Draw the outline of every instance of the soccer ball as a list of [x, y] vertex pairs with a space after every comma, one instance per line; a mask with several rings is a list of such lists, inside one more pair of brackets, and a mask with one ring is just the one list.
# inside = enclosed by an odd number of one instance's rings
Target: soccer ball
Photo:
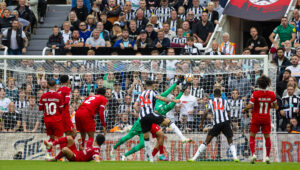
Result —
[[193, 75], [190, 73], [189, 73], [185, 75], [186, 82], [191, 83], [193, 79]]

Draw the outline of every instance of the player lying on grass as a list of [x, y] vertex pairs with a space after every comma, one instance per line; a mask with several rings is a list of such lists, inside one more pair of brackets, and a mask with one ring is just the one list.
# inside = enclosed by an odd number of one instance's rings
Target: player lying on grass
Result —
[[51, 148], [56, 145], [60, 144], [67, 145], [61, 150], [62, 154], [59, 154], [55, 157], [46, 157], [46, 161], [56, 161], [62, 158], [62, 157], [66, 157], [69, 161], [80, 162], [85, 162], [93, 160], [95, 160], [95, 162], [100, 162], [100, 148], [103, 143], [104, 143], [105, 139], [104, 135], [100, 134], [98, 134], [95, 141], [88, 141], [87, 144], [86, 149], [82, 150], [83, 151], [77, 150], [73, 137], [69, 136], [63, 137], [54, 141], [53, 143], [45, 141], [44, 139], [44, 143], [47, 149]]
[[[141, 125], [139, 119], [134, 123], [129, 133], [125, 136], [120, 139], [114, 147], [114, 149], [116, 149], [121, 145], [127, 141], [131, 139], [135, 136], [139, 136], [139, 144], [135, 146], [129, 151], [122, 155], [122, 161], [123, 161], [130, 155], [144, 148], [144, 137], [142, 132]], [[163, 132], [158, 125], [154, 124], [152, 124], [151, 132], [153, 137], [153, 138], [157, 138], [157, 141], [161, 140], [164, 140], [164, 134]], [[161, 146], [157, 143], [154, 149], [153, 150], [152, 154], [153, 158], [157, 153], [159, 151], [160, 151], [159, 160], [165, 161], [169, 161], [168, 160], [164, 155], [164, 148], [162, 144]]]
[[[213, 115], [213, 126], [211, 130], [209, 132], [206, 138], [204, 143], [201, 144], [193, 158], [187, 161], [191, 162], [195, 161], [199, 156], [201, 154], [205, 152], [206, 146], [210, 143], [213, 138], [214, 137], [219, 136], [221, 132], [226, 136], [228, 143], [230, 146], [230, 150], [233, 156], [233, 158], [235, 162], [239, 162], [239, 160], [237, 157], [236, 149], [233, 143], [232, 136], [233, 138], [233, 133], [231, 127], [231, 120], [230, 116], [229, 107], [227, 100], [221, 98], [221, 90], [219, 89], [215, 89], [214, 92], [214, 98], [209, 101], [209, 110], [210, 108]], [[201, 129], [205, 119], [208, 113], [208, 111], [206, 111], [203, 116], [199, 127]]]
[[274, 108], [277, 110], [279, 109], [276, 98], [276, 96], [273, 91], [266, 90], [269, 85], [270, 87], [271, 83], [271, 79], [263, 75], [259, 78], [258, 78], [257, 82], [260, 89], [261, 90], [254, 91], [251, 97], [250, 102], [247, 107], [242, 110], [242, 112], [249, 111], [247, 110], [252, 109], [252, 115], [250, 127], [250, 139], [249, 144], [252, 155], [250, 161], [252, 164], [255, 163], [256, 159], [255, 148], [255, 139], [256, 133], [260, 131], [260, 127], [263, 134], [264, 134], [266, 150], [266, 163], [269, 164], [270, 162], [270, 158], [271, 142], [270, 137], [271, 127], [271, 123], [270, 108]]

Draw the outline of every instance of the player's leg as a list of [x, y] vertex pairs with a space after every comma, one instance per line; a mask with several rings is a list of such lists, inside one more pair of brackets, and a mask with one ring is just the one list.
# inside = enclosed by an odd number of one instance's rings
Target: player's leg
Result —
[[[81, 141], [80, 148], [83, 147], [81, 148], [84, 149], [86, 136], [87, 133], [84, 131], [80, 131], [81, 137]], [[81, 149], [80, 149], [80, 150], [81, 150]]]
[[141, 132], [141, 134], [139, 134], [139, 139], [140, 137], [139, 141], [140, 142], [129, 151], [124, 154], [125, 158], [126, 157], [144, 148], [145, 147], [144, 140], [144, 136]]
[[[57, 142], [54, 142], [53, 145], [57, 144], [61, 144], [59, 142], [63, 143], [64, 145], [65, 143], [65, 147], [61, 149], [61, 150], [57, 156], [54, 158], [57, 160], [61, 159], [62, 157], [66, 155], [67, 154], [63, 151], [65, 148], [69, 148], [67, 149], [71, 150], [71, 147], [75, 144], [74, 140], [72, 136], [65, 136], [67, 137], [63, 137], [57, 140]], [[67, 158], [69, 159], [69, 158], [68, 156]], [[70, 159], [71, 158], [73, 157], [70, 157]]]
[[[159, 123], [164, 126], [169, 127], [179, 136], [183, 143], [191, 142], [192, 140], [190, 138], [186, 138], [179, 129], [176, 124], [172, 122], [167, 118], [166, 117], [162, 123]], [[157, 122], [156, 124], [158, 124]]]
[[250, 161], [252, 164], [255, 163], [256, 159], [255, 146], [255, 138], [257, 133], [260, 129], [260, 125], [259, 122], [251, 122], [250, 127], [250, 136], [249, 145], [252, 157], [251, 157]]
[[233, 158], [235, 162], [239, 162], [239, 158], [238, 160], [237, 155], [235, 144], [234, 146], [233, 141], [232, 139], [233, 137], [233, 132], [231, 127], [230, 122], [224, 122], [222, 123], [221, 124], [221, 129], [222, 133], [226, 136], [228, 143], [230, 147], [230, 150], [232, 154]]
[[94, 135], [95, 131], [89, 131], [88, 133], [87, 131], [88, 137], [89, 137], [87, 142], [87, 146], [92, 146], [94, 141]]
[[149, 135], [149, 131], [144, 133], [143, 134], [145, 142], [145, 147], [147, 155], [149, 156], [150, 162], [153, 162], [153, 158], [151, 152], [151, 148]]
[[164, 134], [162, 130], [160, 128], [160, 130], [156, 132], [156, 136], [158, 145], [159, 153], [160, 151], [159, 160], [165, 161], [169, 161], [168, 160], [164, 155], [164, 145], [163, 147], [164, 141]]
[[64, 147], [61, 152], [62, 152], [64, 157], [65, 155], [68, 160], [73, 160], [74, 153], [73, 152], [70, 148], [66, 147]]
[[262, 132], [264, 135], [265, 140], [266, 154], [266, 163], [268, 164], [270, 163], [270, 159], [271, 143], [270, 135], [271, 131], [271, 121], [267, 121], [263, 123], [262, 126]]
[[131, 130], [127, 135], [123, 136], [114, 146], [114, 149], [116, 149], [121, 145], [127, 141], [133, 138], [135, 135]]

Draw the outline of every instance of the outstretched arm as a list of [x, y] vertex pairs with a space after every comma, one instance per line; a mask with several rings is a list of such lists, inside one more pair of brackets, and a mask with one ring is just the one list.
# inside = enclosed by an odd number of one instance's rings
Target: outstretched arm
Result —
[[171, 99], [164, 97], [160, 96], [156, 96], [156, 99], [166, 102], [169, 102], [180, 103], [180, 100], [176, 99]]

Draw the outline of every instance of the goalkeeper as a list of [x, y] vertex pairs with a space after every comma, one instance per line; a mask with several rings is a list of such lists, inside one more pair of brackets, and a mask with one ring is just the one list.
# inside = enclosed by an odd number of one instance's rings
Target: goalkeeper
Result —
[[[122, 160], [125, 160], [125, 156], [126, 157], [140, 150], [140, 149], [144, 148], [144, 137], [141, 129], [141, 125], [139, 119], [134, 123], [130, 131], [126, 136], [122, 137], [114, 147], [114, 149], [116, 149], [122, 144], [134, 137], [136, 135], [140, 136], [139, 137], [139, 144], [134, 147], [129, 151], [124, 154], [124, 156], [122, 156]], [[173, 109], [176, 104], [176, 103], [172, 102], [168, 104], [162, 101], [158, 100], [156, 102], [155, 111], [160, 114], [165, 116], [167, 112]], [[160, 96], [166, 97], [170, 94], [173, 89], [184, 80], [183, 76], [169, 88], [164, 92]], [[192, 140], [183, 136], [181, 132], [175, 124], [175, 127], [171, 127], [175, 132], [181, 139], [183, 143], [189, 142]], [[176, 99], [180, 99], [180, 98], [185, 90], [189, 85], [187, 82], [186, 84], [184, 84], [182, 89], [180, 93], [177, 95]], [[155, 124], [153, 124], [152, 127], [151, 132], [154, 137], [157, 135], [155, 133], [158, 126]], [[157, 144], [153, 151], [152, 156], [153, 154], [154, 157], [158, 150], [158, 146]], [[163, 156], [165, 155], [160, 155], [158, 159], [163, 160], [167, 159]]]

